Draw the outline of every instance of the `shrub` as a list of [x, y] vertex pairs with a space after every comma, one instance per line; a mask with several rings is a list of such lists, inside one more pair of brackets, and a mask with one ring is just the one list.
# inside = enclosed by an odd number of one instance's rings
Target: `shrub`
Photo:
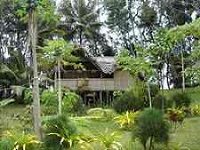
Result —
[[64, 113], [71, 113], [79, 115], [83, 113], [84, 113], [84, 105], [82, 99], [81, 100], [80, 96], [73, 92], [68, 92], [64, 93], [63, 101], [62, 106], [63, 106], [62, 108]]
[[187, 93], [177, 92], [173, 94], [171, 98], [175, 103], [175, 106], [178, 108], [185, 107], [189, 107], [190, 103], [191, 103], [191, 99], [188, 95]]
[[127, 110], [127, 112], [114, 118], [114, 119], [116, 122], [116, 123], [120, 125], [120, 128], [125, 129], [131, 129], [135, 123], [135, 121], [137, 118], [139, 114], [139, 112], [128, 112]]
[[107, 128], [105, 131], [106, 132], [100, 133], [96, 136], [95, 137], [96, 141], [100, 142], [100, 144], [104, 147], [103, 149], [107, 150], [111, 150], [113, 149], [118, 150], [122, 150], [122, 146], [119, 139], [120, 139], [119, 133], [115, 132], [109, 133]]
[[183, 110], [174, 108], [170, 108], [172, 109], [168, 109], [167, 114], [167, 116], [170, 122], [171, 121], [173, 124], [174, 122], [175, 128], [177, 127], [177, 123], [182, 123], [185, 117], [185, 112]]
[[[158, 85], [156, 84], [152, 84], [148, 85], [150, 86], [150, 91], [152, 99], [154, 97], [159, 93], [160, 89]], [[148, 89], [147, 91], [148, 87], [145, 87], [145, 93], [148, 97]]]
[[25, 132], [11, 132], [7, 131], [3, 136], [2, 140], [0, 142], [0, 149], [3, 150], [13, 150], [11, 149], [20, 150], [37, 150], [40, 146], [41, 144], [34, 135], [28, 134], [23, 133]]
[[91, 108], [93, 109], [90, 109], [87, 111], [87, 115], [94, 117], [97, 119], [108, 121], [113, 119], [116, 115], [117, 114], [113, 111], [115, 110], [110, 109], [96, 108]]
[[154, 142], [167, 143], [169, 138], [169, 127], [167, 123], [164, 119], [162, 112], [156, 109], [146, 109], [142, 112], [141, 112], [136, 123], [136, 126], [134, 130], [133, 135], [139, 139], [145, 150], [147, 147], [147, 142], [150, 141], [149, 148], [149, 149], [153, 149], [151, 148], [154, 147]]
[[132, 90], [128, 91], [127, 91], [120, 96], [119, 98], [115, 99], [113, 107], [114, 108], [116, 112], [120, 113], [128, 111], [139, 110], [143, 108], [144, 108], [144, 99], [142, 99], [142, 98], [135, 95], [134, 94], [132, 91]]
[[154, 108], [159, 109], [163, 109], [164, 107], [164, 110], [167, 106], [168, 107], [167, 101], [166, 97], [160, 94], [157, 94], [153, 99], [152, 104]]
[[191, 107], [191, 112], [192, 116], [200, 116], [200, 105], [195, 105]]
[[23, 96], [23, 100], [24, 104], [31, 104], [33, 100], [32, 89], [28, 88], [24, 89], [22, 94]]
[[41, 98], [41, 104], [44, 106], [42, 112], [43, 110], [44, 115], [52, 115], [57, 113], [58, 105], [58, 100], [56, 92], [53, 92], [48, 90], [44, 90], [42, 93]]
[[73, 143], [73, 142], [71, 143], [73, 135], [76, 133], [76, 129], [75, 127], [67, 117], [63, 115], [61, 115], [46, 121], [45, 124], [45, 144], [49, 149], [53, 150], [58, 149], [62, 150], [63, 149], [69, 148]]

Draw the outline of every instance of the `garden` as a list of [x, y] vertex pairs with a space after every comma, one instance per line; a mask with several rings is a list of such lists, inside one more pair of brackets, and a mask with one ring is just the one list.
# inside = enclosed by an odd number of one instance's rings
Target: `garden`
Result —
[[100, 1], [90, 0], [0, 0], [0, 150], [143, 150], [199, 150], [200, 144], [200, 69], [199, 65], [200, 55], [200, 9], [200, 2], [191, 0], [172, 0], [168, 1], [152, 0], [141, 1], [127, 0], [104, 0]]
[[[163, 95], [157, 91], [152, 96], [152, 102], [153, 108], [147, 108], [141, 97], [137, 97], [139, 92], [130, 88], [123, 93], [116, 92], [116, 97], [112, 107], [108, 106], [93, 108], [89, 108], [80, 102], [80, 98], [76, 93], [72, 92], [66, 91], [63, 98], [62, 109], [62, 115], [58, 115], [56, 92], [45, 90], [41, 93], [42, 127], [43, 137], [42, 141], [39, 141], [34, 134], [32, 125], [30, 91], [26, 90], [23, 104], [12, 103], [8, 104], [1, 102], [1, 134], [0, 149], [4, 150], [19, 149], [45, 149], [43, 150], [49, 149], [102, 149], [125, 149], [129, 150], [150, 149], [168, 149], [172, 150], [179, 149], [198, 149], [199, 145], [199, 129], [200, 115], [199, 88], [188, 88], [184, 94], [181, 90], [165, 91]], [[164, 109], [162, 109], [162, 100], [164, 103]]]

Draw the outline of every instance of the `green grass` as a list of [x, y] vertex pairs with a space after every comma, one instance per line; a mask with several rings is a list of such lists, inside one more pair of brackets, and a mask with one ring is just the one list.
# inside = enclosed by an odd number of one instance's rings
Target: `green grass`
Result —
[[1, 118], [0, 127], [0, 131], [4, 130], [8, 130], [21, 128], [22, 124], [20, 118], [19, 120], [20, 116], [22, 116], [25, 112], [25, 107], [27, 106], [21, 105], [16, 105], [13, 104], [9, 105], [3, 108], [1, 108], [0, 113], [0, 120]]
[[200, 118], [198, 117], [196, 118], [188, 118], [184, 121], [183, 125], [179, 127], [175, 133], [172, 133], [171, 136], [171, 143], [175, 143], [177, 146], [178, 144], [182, 147], [186, 147], [190, 149], [191, 150], [199, 150], [200, 148]]
[[[120, 136], [120, 142], [123, 146], [125, 150], [141, 150], [142, 148], [138, 141], [134, 142], [132, 142], [132, 138], [131, 133], [130, 131], [126, 131], [119, 129], [119, 126], [115, 124], [113, 120], [103, 120], [89, 116], [84, 116], [86, 117], [72, 117], [71, 119], [77, 127], [78, 131], [83, 134], [91, 136], [95, 136], [100, 133], [104, 133], [107, 129], [110, 134], [113, 132], [118, 132]], [[192, 118], [188, 118], [184, 120], [183, 124], [179, 126], [176, 130], [177, 131], [171, 131], [170, 137], [170, 141], [169, 146], [179, 147], [179, 149], [185, 149], [189, 148], [191, 150], [199, 150], [200, 148], [200, 117], [196, 117]], [[19, 116], [23, 115], [25, 113], [26, 109], [24, 105], [16, 105], [12, 104], [5, 107], [0, 110], [0, 120], [1, 118], [0, 127], [0, 131], [8, 130], [13, 129], [17, 129], [21, 128], [22, 124], [19, 118]], [[186, 91], [192, 99], [192, 104], [200, 104], [200, 88], [191, 88]], [[165, 93], [169, 96], [178, 90], [172, 90], [170, 91], [165, 91]]]

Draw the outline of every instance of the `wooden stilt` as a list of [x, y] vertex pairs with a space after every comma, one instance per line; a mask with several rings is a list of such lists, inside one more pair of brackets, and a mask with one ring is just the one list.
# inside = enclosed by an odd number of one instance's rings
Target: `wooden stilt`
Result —
[[102, 101], [103, 103], [102, 95], [102, 91], [99, 91], [99, 97], [101, 107], [103, 105]]

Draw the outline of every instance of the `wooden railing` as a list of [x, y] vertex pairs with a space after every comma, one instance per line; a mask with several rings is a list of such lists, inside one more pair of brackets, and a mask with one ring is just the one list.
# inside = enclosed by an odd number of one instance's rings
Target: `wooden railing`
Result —
[[112, 91], [115, 90], [121, 90], [128, 87], [128, 84], [127, 86], [123, 84], [121, 85], [124, 87], [120, 87], [120, 84], [115, 84], [115, 83], [114, 79], [104, 78], [103, 79], [97, 78], [80, 78], [78, 79], [63, 79], [61, 80], [62, 86], [70, 89], [75, 90], [79, 89], [83, 90], [98, 91], [103, 90], [101, 91], [106, 90]]

